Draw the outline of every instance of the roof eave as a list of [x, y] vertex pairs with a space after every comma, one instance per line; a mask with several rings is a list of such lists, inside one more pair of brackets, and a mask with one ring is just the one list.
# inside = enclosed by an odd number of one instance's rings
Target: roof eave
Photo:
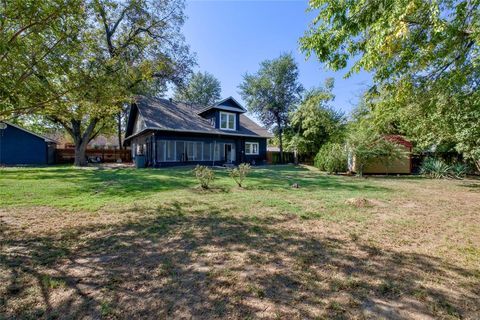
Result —
[[248, 137], [257, 138], [270, 138], [274, 137], [271, 135], [252, 135], [236, 133], [220, 132], [208, 132], [196, 130], [184, 130], [172, 129], [168, 129], [157, 127], [148, 127], [140, 131], [135, 134], [129, 136], [124, 139], [124, 142], [126, 142], [149, 131], [163, 131], [172, 132], [193, 133], [197, 133], [211, 135], [215, 135], [236, 136]]

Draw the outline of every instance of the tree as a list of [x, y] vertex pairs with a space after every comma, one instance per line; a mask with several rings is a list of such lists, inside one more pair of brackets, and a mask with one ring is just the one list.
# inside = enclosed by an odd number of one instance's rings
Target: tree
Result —
[[211, 74], [207, 72], [199, 72], [193, 74], [189, 80], [186, 86], [178, 86], [175, 92], [174, 99], [184, 102], [192, 104], [196, 104], [202, 106], [210, 106], [220, 99], [221, 95], [221, 88], [220, 81]]
[[[34, 76], [47, 84], [45, 91], [57, 98], [40, 112], [48, 119], [62, 126], [71, 136], [75, 144], [75, 165], [86, 165], [85, 153], [87, 145], [101, 130], [115, 125], [115, 117], [134, 94], [149, 93], [165, 91], [167, 82], [180, 83], [190, 72], [190, 68], [193, 63], [188, 48], [184, 43], [180, 28], [184, 21], [184, 2], [177, 0], [169, 0], [158, 2], [143, 0], [94, 0], [83, 2], [81, 18], [67, 14], [60, 20], [74, 19], [77, 27], [73, 38], [80, 44], [66, 56], [62, 55], [66, 60], [61, 72], [49, 73], [47, 68]], [[49, 61], [48, 67], [57, 68], [56, 61]], [[29, 94], [35, 94], [36, 89]]]
[[298, 108], [290, 116], [290, 127], [286, 135], [286, 144], [288, 149], [296, 150], [300, 155], [313, 155], [317, 153], [322, 145], [329, 140], [333, 140], [339, 137], [343, 133], [345, 119], [343, 114], [334, 110], [329, 104], [334, 98], [333, 91], [333, 78], [326, 79], [325, 88], [315, 88], [306, 92], [303, 99]]
[[63, 85], [62, 81], [52, 82], [54, 78], [60, 78], [70, 66], [70, 55], [74, 54], [79, 50], [81, 43], [77, 37], [79, 30], [78, 22], [83, 20], [85, 12], [81, 0], [34, 0], [30, 1], [10, 0], [0, 6], [0, 73], [2, 77], [0, 84], [0, 119], [12, 118], [19, 115], [37, 113], [51, 107], [65, 93], [73, 88]]
[[474, 161], [480, 171], [479, 111], [480, 65], [480, 1], [450, 1], [446, 0], [432, 1], [393, 0], [381, 1], [350, 1], [316, 0], [311, 2], [311, 8], [320, 10], [315, 22], [300, 41], [302, 49], [309, 55], [314, 54], [335, 71], [346, 66], [349, 59], [357, 59], [347, 75], [362, 69], [374, 72], [375, 85], [371, 91], [373, 97], [370, 106], [376, 117], [375, 122], [385, 131], [396, 131], [406, 135], [420, 145], [452, 144], [456, 150]]
[[350, 123], [349, 132], [347, 138], [347, 147], [350, 155], [354, 160], [358, 176], [362, 176], [365, 166], [375, 160], [380, 161], [384, 164], [387, 170], [393, 161], [405, 157], [405, 153], [400, 146], [396, 143], [387, 139], [376, 131], [374, 126], [370, 122], [369, 118]]
[[249, 111], [256, 115], [263, 124], [269, 128], [274, 127], [274, 132], [279, 139], [280, 157], [280, 161], [283, 162], [283, 132], [288, 122], [290, 112], [294, 110], [298, 102], [303, 91], [303, 87], [298, 81], [298, 67], [291, 54], [283, 54], [279, 58], [272, 60], [266, 60], [261, 63], [259, 71], [254, 75], [246, 74], [240, 87], [242, 98], [246, 101]]
[[378, 81], [393, 81], [408, 75], [426, 79], [435, 80], [447, 72], [456, 70], [465, 74], [471, 74], [474, 66], [479, 61], [480, 1], [451, 1], [447, 0], [431, 1], [399, 0], [373, 1], [374, 0], [355, 1], [315, 0], [309, 3], [312, 10], [318, 9], [319, 13], [310, 28], [300, 40], [301, 48], [309, 55], [314, 52], [319, 60], [326, 63], [335, 70], [346, 67], [349, 58], [358, 57], [349, 73], [363, 69], [375, 72], [375, 76]]

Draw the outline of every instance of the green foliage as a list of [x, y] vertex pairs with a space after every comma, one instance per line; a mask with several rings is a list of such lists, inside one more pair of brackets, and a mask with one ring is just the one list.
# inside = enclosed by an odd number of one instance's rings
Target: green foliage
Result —
[[473, 160], [480, 171], [480, 81], [480, 1], [456, 1], [442, 0], [430, 2], [409, 0], [361, 1], [314, 0], [310, 2], [311, 9], [319, 9], [319, 14], [301, 41], [302, 49], [309, 55], [314, 53], [320, 61], [326, 62], [334, 71], [346, 67], [348, 59], [356, 59], [348, 75], [363, 69], [374, 72], [376, 83], [370, 93], [370, 110], [375, 114], [375, 123], [382, 133], [399, 133], [407, 136], [420, 148], [450, 144], [467, 159]]
[[337, 143], [325, 143], [320, 149], [315, 158], [315, 166], [321, 170], [330, 173], [344, 172], [348, 170], [347, 155], [344, 145]]
[[405, 156], [405, 153], [397, 143], [390, 141], [376, 131], [371, 125], [368, 120], [364, 119], [352, 124], [347, 139], [348, 148], [351, 155], [355, 160], [355, 164], [358, 175], [363, 176], [363, 171], [365, 166], [375, 160], [382, 161], [388, 169], [389, 165], [395, 160], [400, 159]]
[[251, 168], [250, 164], [246, 163], [241, 163], [238, 167], [233, 169], [229, 171], [229, 176], [237, 183], [238, 187], [242, 188], [242, 184], [245, 179], [250, 172], [251, 172]]
[[455, 177], [460, 179], [466, 177], [466, 176], [468, 172], [468, 165], [461, 163], [455, 163], [451, 165], [451, 169], [452, 173]]
[[310, 3], [311, 9], [320, 10], [310, 28], [300, 40], [302, 49], [309, 55], [314, 52], [320, 61], [325, 62], [335, 71], [345, 67], [349, 58], [358, 58], [349, 73], [361, 70], [374, 71], [377, 81], [390, 80], [408, 74], [434, 79], [446, 70], [460, 70], [464, 72], [466, 67], [474, 65], [479, 60], [478, 52], [480, 25], [480, 3], [476, 1], [451, 1], [447, 0], [431, 1], [399, 0], [373, 1], [369, 0], [357, 1], [315, 0]]
[[440, 159], [430, 158], [426, 158], [423, 162], [420, 169], [420, 173], [429, 177], [437, 179], [445, 178], [449, 177], [449, 174], [451, 170], [451, 167], [442, 160]]
[[344, 115], [334, 110], [329, 104], [335, 98], [332, 92], [333, 86], [333, 79], [327, 79], [325, 88], [316, 88], [311, 90], [306, 93], [299, 107], [290, 116], [290, 128], [286, 132], [286, 144], [288, 150], [295, 150], [301, 155], [309, 155], [316, 154], [322, 145], [328, 141], [341, 139], [344, 129]]
[[[180, 0], [170, 0], [154, 2], [146, 0], [108, 0], [82, 1], [77, 4], [73, 1], [48, 0], [34, 5], [29, 3], [30, 10], [18, 10], [2, 21], [2, 28], [20, 31], [32, 21], [35, 27], [19, 34], [15, 41], [24, 41], [28, 52], [19, 44], [20, 50], [9, 50], [10, 38], [2, 38], [0, 47], [5, 58], [0, 58], [0, 70], [12, 70], [2, 74], [27, 88], [14, 97], [16, 84], [9, 87], [13, 94], [0, 89], [2, 105], [1, 109], [16, 115], [28, 114], [34, 111], [50, 121], [62, 126], [71, 135], [76, 147], [76, 165], [86, 165], [84, 153], [87, 143], [103, 129], [111, 127], [115, 117], [134, 94], [165, 91], [167, 83], [180, 83], [189, 73], [193, 61], [180, 33], [180, 28], [184, 21], [184, 3]], [[20, 60], [19, 67], [26, 66], [18, 75], [10, 62]], [[27, 103], [35, 100], [42, 96], [41, 105]], [[44, 16], [37, 17], [42, 9], [48, 10]], [[9, 106], [4, 107], [3, 101], [8, 101]], [[17, 20], [18, 12], [23, 12]]]
[[197, 165], [193, 170], [193, 172], [200, 185], [203, 189], [208, 189], [211, 182], [215, 179], [215, 175], [212, 169], [211, 169], [206, 166]]
[[178, 86], [176, 89], [174, 99], [184, 102], [192, 104], [196, 104], [202, 106], [210, 106], [220, 99], [221, 92], [221, 88], [220, 81], [211, 74], [207, 72], [199, 72], [193, 74], [189, 80], [186, 86]]
[[33, 0], [29, 1], [17, 0], [9, 0], [0, 7], [0, 72], [2, 79], [0, 83], [0, 119], [7, 119], [19, 115], [42, 111], [55, 104], [64, 93], [71, 90], [73, 86], [67, 86], [59, 75], [65, 75], [71, 67], [70, 56], [75, 56], [81, 49], [81, 41], [77, 36], [85, 18], [85, 9], [81, 0]]
[[296, 105], [300, 100], [300, 95], [303, 91], [303, 87], [298, 81], [298, 67], [292, 55], [290, 54], [285, 54], [274, 60], [266, 60], [261, 63], [259, 71], [254, 75], [247, 74], [244, 76], [243, 81], [239, 86], [241, 95], [245, 101], [250, 112], [256, 115], [261, 122], [268, 128], [275, 127], [274, 133], [278, 136], [279, 140], [280, 153], [283, 155], [283, 131], [288, 122], [290, 112], [293, 111]]
[[449, 165], [440, 159], [429, 157], [422, 162], [420, 169], [420, 173], [431, 178], [438, 179], [453, 177], [456, 178], [461, 179], [465, 177], [468, 171], [468, 167], [466, 164], [457, 162], [451, 165]]

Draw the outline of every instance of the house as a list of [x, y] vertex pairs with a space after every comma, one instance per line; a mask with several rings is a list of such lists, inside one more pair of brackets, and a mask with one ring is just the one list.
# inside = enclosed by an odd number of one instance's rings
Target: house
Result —
[[45, 165], [54, 163], [55, 159], [55, 141], [35, 133], [9, 122], [0, 122], [0, 165]]
[[[398, 135], [387, 135], [383, 139], [393, 142], [397, 144], [402, 148], [404, 152], [404, 156], [400, 159], [393, 160], [387, 167], [382, 159], [378, 158], [373, 160], [366, 164], [363, 170], [364, 174], [412, 174], [412, 154], [413, 144], [402, 136]], [[357, 172], [358, 168], [355, 162], [354, 156], [352, 159], [349, 159], [349, 171], [353, 172]]]
[[231, 97], [225, 99], [212, 106], [197, 106], [165, 99], [140, 96], [135, 99], [131, 106], [125, 136], [125, 146], [131, 146], [132, 157], [143, 155], [147, 166], [158, 167], [191, 164], [216, 165], [248, 163], [261, 164], [266, 161], [267, 139], [272, 136], [269, 132], [247, 117], [245, 108]]

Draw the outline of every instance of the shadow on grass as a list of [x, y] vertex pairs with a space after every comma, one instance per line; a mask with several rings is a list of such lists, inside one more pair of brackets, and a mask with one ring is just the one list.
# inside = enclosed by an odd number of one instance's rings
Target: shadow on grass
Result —
[[[6, 170], [2, 173], [1, 179], [30, 182], [29, 189], [37, 198], [44, 193], [55, 198], [60, 192], [63, 198], [70, 198], [78, 203], [84, 198], [93, 198], [99, 205], [120, 198], [124, 201], [142, 199], [157, 192], [190, 189], [195, 188], [198, 184], [189, 168], [141, 169], [114, 169], [100, 170], [88, 168], [84, 169], [77, 169], [70, 167], [53, 167], [49, 168], [26, 168]], [[319, 188], [333, 190], [356, 191], [387, 191], [387, 188], [374, 185], [368, 181], [351, 178], [328, 176], [301, 167], [289, 166], [268, 166], [264, 167], [258, 167], [250, 174], [245, 183], [248, 189], [268, 190], [289, 189], [293, 183], [299, 184], [302, 190], [314, 190]], [[216, 170], [217, 179], [211, 184], [213, 188], [225, 190], [231, 188], [234, 184], [227, 170]], [[26, 192], [24, 188], [17, 193], [13, 193], [12, 197], [18, 197]], [[15, 198], [9, 201], [14, 203], [20, 201]], [[44, 189], [46, 184], [53, 189]]]
[[[307, 235], [285, 226], [299, 222], [293, 217], [255, 219], [228, 216], [212, 206], [188, 212], [189, 203], [175, 201], [146, 214], [141, 220], [115, 225], [97, 225], [64, 231], [56, 235], [41, 237], [10, 233], [7, 227], [3, 227], [0, 266], [5, 281], [1, 288], [0, 312], [7, 318], [33, 317], [38, 318], [186, 318], [204, 319], [241, 318], [294, 318], [309, 319], [319, 317], [343, 319], [357, 317], [400, 319], [414, 315], [425, 318], [429, 316], [467, 318], [478, 314], [479, 274], [444, 262], [437, 258], [426, 255], [392, 252], [364, 243], [351, 242], [331, 237]], [[451, 278], [457, 280], [457, 286], [449, 286]]]

